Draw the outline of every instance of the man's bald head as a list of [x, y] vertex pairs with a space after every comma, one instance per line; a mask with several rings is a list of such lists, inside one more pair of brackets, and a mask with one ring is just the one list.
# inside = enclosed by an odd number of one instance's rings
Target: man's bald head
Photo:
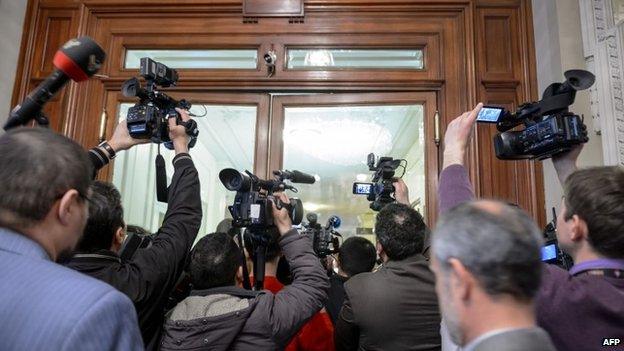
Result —
[[540, 284], [541, 269], [540, 250], [542, 243], [541, 232], [531, 218], [519, 208], [494, 200], [480, 200], [459, 205], [445, 214], [439, 222], [433, 234], [432, 245], [433, 254], [443, 267], [449, 268], [447, 264], [450, 258], [457, 258], [472, 273], [489, 295], [509, 294], [519, 300], [529, 300], [533, 298]]

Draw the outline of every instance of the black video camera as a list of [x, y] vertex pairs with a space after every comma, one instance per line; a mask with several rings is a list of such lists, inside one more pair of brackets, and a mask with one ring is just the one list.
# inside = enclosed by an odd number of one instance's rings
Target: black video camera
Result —
[[568, 271], [573, 265], [573, 259], [559, 247], [556, 235], [556, 223], [557, 219], [555, 209], [553, 207], [553, 220], [546, 225], [543, 234], [545, 242], [541, 249], [541, 258], [543, 262], [556, 265]]
[[308, 213], [306, 216], [308, 223], [303, 224], [304, 229], [304, 233], [312, 239], [313, 249], [317, 256], [322, 259], [330, 255], [338, 252], [339, 248], [339, 238], [342, 235], [334, 229], [340, 228], [341, 222], [339, 217], [334, 215], [329, 218], [325, 228], [318, 223], [318, 216], [314, 213]]
[[[516, 159], [535, 159], [544, 160], [560, 153], [567, 152], [574, 146], [588, 141], [587, 131], [582, 118], [568, 111], [569, 106], [574, 103], [576, 91], [587, 89], [593, 85], [596, 76], [586, 70], [570, 70], [565, 72], [566, 81], [561, 83], [554, 83], [546, 88], [540, 101], [521, 104], [515, 113], [511, 113], [503, 108], [487, 106], [483, 107], [478, 116], [476, 121], [488, 123], [496, 123], [499, 133], [494, 138], [494, 147], [497, 158], [505, 160]], [[511, 131], [511, 129], [524, 123], [525, 128], [520, 131]]]
[[370, 153], [367, 158], [367, 164], [370, 171], [374, 171], [373, 177], [371, 183], [361, 183], [357, 182], [353, 184], [353, 194], [360, 195], [367, 195], [367, 200], [371, 201], [370, 208], [375, 211], [379, 211], [387, 204], [395, 201], [393, 195], [395, 191], [393, 183], [395, 180], [395, 172], [404, 160], [394, 159], [391, 157], [380, 157], [375, 165], [376, 158], [374, 154]]
[[140, 74], [146, 81], [146, 88], [142, 88], [139, 80], [135, 76], [122, 84], [122, 94], [127, 97], [137, 97], [141, 100], [128, 110], [126, 122], [130, 136], [137, 139], [150, 139], [155, 143], [163, 143], [169, 149], [173, 149], [173, 145], [169, 137], [168, 126], [168, 118], [176, 118], [177, 125], [185, 125], [187, 134], [191, 137], [189, 148], [194, 147], [199, 132], [195, 121], [183, 122], [175, 107], [190, 111], [191, 104], [185, 100], [178, 101], [157, 90], [157, 86], [165, 87], [176, 86], [178, 79], [177, 72], [163, 64], [146, 57], [140, 59]]
[[294, 225], [300, 224], [303, 217], [303, 206], [301, 200], [297, 198], [290, 199], [290, 203], [284, 204], [277, 198], [273, 197], [274, 192], [289, 190], [297, 192], [296, 188], [284, 182], [288, 180], [294, 183], [314, 184], [315, 180], [313, 176], [297, 171], [278, 170], [273, 172], [275, 179], [269, 180], [262, 180], [247, 170], [243, 173], [231, 168], [221, 170], [219, 178], [224, 186], [231, 191], [236, 191], [234, 204], [228, 208], [233, 218], [233, 227], [246, 228], [251, 232], [262, 232], [269, 228], [274, 226], [272, 214], [272, 206], [270, 201], [274, 201], [278, 209], [286, 208]]

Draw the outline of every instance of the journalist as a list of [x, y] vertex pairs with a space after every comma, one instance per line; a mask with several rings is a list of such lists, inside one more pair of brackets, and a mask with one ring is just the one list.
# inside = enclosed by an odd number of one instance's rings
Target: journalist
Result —
[[435, 289], [435, 281], [433, 273], [429, 268], [429, 262], [422, 254], [426, 230], [422, 216], [415, 210], [403, 203], [391, 203], [382, 208], [376, 217], [375, 234], [377, 238], [377, 252], [384, 262], [381, 268], [371, 273], [361, 273], [349, 279], [345, 284], [345, 301], [335, 325], [335, 342], [337, 350], [440, 350], [440, 317]]
[[[333, 326], [329, 317], [325, 310], [321, 310], [310, 319], [304, 325], [291, 340], [285, 350], [288, 351], [312, 351], [316, 350], [321, 351], [330, 351], [334, 350], [333, 339]], [[265, 266], [264, 289], [276, 294], [286, 286], [278, 279], [278, 268], [280, 260], [283, 258], [279, 243], [280, 235], [276, 228], [269, 229], [270, 237], [266, 248], [265, 259], [266, 261]], [[244, 242], [246, 253], [253, 255], [254, 249], [252, 241], [248, 235], [244, 235]], [[254, 283], [252, 276], [252, 286]]]
[[330, 275], [330, 288], [328, 294], [328, 300], [326, 304], [327, 311], [331, 318], [332, 323], [335, 323], [344, 302], [345, 293], [344, 284], [350, 278], [360, 273], [371, 272], [375, 266], [376, 258], [376, 253], [374, 245], [368, 240], [362, 237], [354, 236], [345, 240], [340, 247], [339, 252], [336, 257], [337, 272]]
[[[564, 196], [560, 213], [557, 219], [557, 238], [561, 247], [573, 257], [575, 264], [568, 272], [554, 265], [542, 264], [542, 282], [536, 297], [537, 324], [548, 332], [557, 350], [603, 350], [604, 339], [621, 338], [624, 321], [624, 216], [624, 170], [620, 167], [598, 167], [576, 171], [576, 159], [581, 150], [577, 149], [553, 159], [559, 177], [564, 183]], [[439, 191], [440, 210], [444, 212], [458, 204], [472, 200], [474, 196], [465, 165], [465, 156], [471, 134], [480, 105], [471, 112], [467, 112], [450, 123], [445, 137], [444, 168], [440, 176]]]
[[91, 165], [84, 150], [74, 142], [43, 128], [19, 128], [0, 136], [0, 251], [0, 273], [2, 288], [0, 292], [0, 318], [5, 322], [0, 331], [0, 349], [7, 350], [138, 350], [143, 349], [135, 311], [129, 299], [108, 285], [55, 263], [68, 257], [81, 237], [88, 216]]
[[[190, 296], [175, 307], [166, 318], [161, 350], [203, 349], [218, 350], [268, 350], [283, 349], [304, 323], [323, 307], [328, 285], [327, 277], [320, 262], [314, 254], [310, 240], [293, 229], [286, 209], [278, 210], [273, 203], [273, 217], [280, 235], [278, 242], [281, 251], [290, 264], [294, 281], [275, 294], [268, 291], [250, 291], [241, 288], [242, 276], [240, 249], [227, 233], [216, 233], [205, 236], [194, 246], [189, 268], [194, 288]], [[276, 194], [284, 204], [290, 202], [284, 194]]]
[[[149, 248], [138, 250], [129, 262], [119, 258], [119, 251], [125, 235], [125, 228], [120, 194], [113, 185], [96, 181], [92, 187], [93, 200], [83, 238], [78, 244], [77, 251], [68, 264], [71, 268], [106, 282], [125, 294], [133, 301], [138, 314], [140, 328], [145, 345], [149, 349], [156, 349], [164, 317], [164, 311], [169, 295], [183, 270], [192, 245], [199, 231], [202, 215], [198, 173], [188, 152], [188, 137], [183, 126], [175, 124], [175, 119], [171, 118], [169, 122], [169, 134], [174, 146], [176, 155], [173, 160], [175, 171], [168, 192], [168, 207], [161, 227], [155, 235]], [[121, 145], [132, 145], [133, 141], [127, 133], [124, 122], [117, 129], [113, 140], [125, 141]], [[184, 122], [190, 119], [185, 111], [179, 110]]]

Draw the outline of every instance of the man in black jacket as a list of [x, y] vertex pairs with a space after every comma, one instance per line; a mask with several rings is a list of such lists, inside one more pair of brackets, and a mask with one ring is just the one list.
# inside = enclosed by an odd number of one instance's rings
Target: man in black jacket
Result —
[[[77, 253], [67, 265], [72, 268], [108, 283], [130, 297], [134, 304], [138, 314], [141, 333], [147, 349], [155, 349], [164, 317], [164, 308], [168, 297], [184, 267], [191, 247], [199, 231], [202, 215], [198, 174], [188, 151], [188, 137], [183, 126], [175, 124], [175, 119], [169, 119], [170, 138], [173, 142], [176, 155], [173, 160], [175, 171], [168, 192], [168, 207], [162, 226], [156, 234], [150, 247], [137, 251], [131, 261], [122, 261], [118, 255], [124, 234], [123, 210], [119, 193], [112, 185], [97, 181], [92, 187], [93, 197], [88, 220], [83, 239], [78, 246]], [[116, 152], [111, 146], [117, 146], [122, 150], [140, 142], [129, 138], [123, 121], [116, 130], [110, 145], [91, 149], [90, 154], [92, 160], [104, 161], [101, 166], [107, 163], [110, 156]], [[191, 119], [185, 111], [179, 110], [184, 121]]]
[[[272, 204], [274, 220], [280, 235], [278, 243], [292, 270], [293, 282], [275, 294], [267, 291], [249, 291], [239, 287], [242, 280], [240, 249], [227, 233], [213, 233], [202, 238], [193, 249], [189, 269], [195, 290], [171, 311], [165, 324], [161, 350], [274, 350], [283, 349], [291, 338], [300, 330], [303, 324], [322, 308], [327, 295], [328, 279], [322, 266], [313, 251], [309, 238], [292, 229], [292, 223], [285, 208], [279, 210]], [[278, 195], [283, 203], [289, 203], [288, 198], [282, 193]]]
[[326, 309], [334, 325], [344, 302], [345, 292], [344, 285], [347, 280], [357, 274], [372, 271], [375, 265], [376, 259], [376, 253], [374, 245], [368, 240], [362, 237], [354, 236], [345, 240], [340, 247], [338, 255], [336, 259], [337, 263], [338, 271], [330, 276], [330, 288], [328, 294], [328, 300], [326, 304]]
[[429, 270], [429, 261], [422, 255], [426, 229], [422, 216], [415, 210], [403, 203], [393, 203], [387, 205], [378, 213], [375, 226], [375, 234], [377, 238], [377, 252], [384, 262], [381, 268], [371, 273], [361, 273], [349, 279], [345, 284], [345, 301], [335, 325], [335, 344], [337, 350], [440, 350], [440, 317], [435, 288], [434, 274]]

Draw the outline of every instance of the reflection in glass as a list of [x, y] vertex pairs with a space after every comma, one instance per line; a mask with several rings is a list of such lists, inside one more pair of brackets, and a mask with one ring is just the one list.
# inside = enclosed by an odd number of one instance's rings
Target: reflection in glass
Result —
[[377, 68], [424, 69], [423, 49], [288, 49], [288, 69], [307, 69], [332, 67], [337, 68]]
[[[197, 145], [190, 151], [200, 177], [203, 217], [199, 237], [215, 231], [217, 225], [223, 218], [230, 217], [226, 207], [233, 203], [234, 193], [226, 190], [218, 179], [218, 174], [221, 169], [230, 167], [240, 170], [253, 170], [256, 117], [256, 106], [210, 105], [201, 106], [195, 105], [190, 111], [198, 115], [204, 115], [204, 107], [208, 110], [205, 118], [195, 118], [200, 130]], [[113, 182], [121, 192], [124, 209], [124, 219], [127, 224], [139, 225], [155, 233], [160, 226], [168, 205], [156, 201], [154, 160], [157, 154], [157, 144], [143, 144], [119, 153], [114, 163]], [[170, 183], [174, 171], [171, 161], [174, 156], [174, 152], [161, 147], [161, 152], [166, 160], [168, 181]], [[131, 104], [123, 103], [119, 109], [119, 120], [124, 119]]]
[[612, 8], [614, 25], [618, 25], [619, 23], [624, 21], [624, 0], [612, 0]]
[[[389, 156], [407, 160], [407, 168], [403, 178], [410, 189], [410, 199], [420, 212], [425, 216], [425, 153], [423, 111], [423, 105], [382, 105], [374, 106], [296, 107], [285, 107], [285, 125], [283, 133], [284, 145], [284, 169], [295, 169], [312, 174], [318, 175], [316, 185], [296, 184], [306, 212], [316, 212], [319, 216], [319, 222], [324, 224], [331, 215], [338, 215], [342, 220], [340, 231], [345, 238], [359, 233], [374, 241], [373, 233], [375, 212], [371, 211], [366, 196], [352, 194], [354, 182], [369, 182], [372, 175], [368, 170], [366, 163], [367, 154], [373, 152], [378, 156]], [[399, 167], [396, 175], [401, 175], [402, 171]]]
[[145, 57], [149, 57], [172, 68], [179, 69], [256, 69], [257, 65], [257, 50], [253, 49], [208, 50], [139, 50], [131, 49], [126, 51], [125, 69], [136, 69], [140, 68], [140, 58]]

